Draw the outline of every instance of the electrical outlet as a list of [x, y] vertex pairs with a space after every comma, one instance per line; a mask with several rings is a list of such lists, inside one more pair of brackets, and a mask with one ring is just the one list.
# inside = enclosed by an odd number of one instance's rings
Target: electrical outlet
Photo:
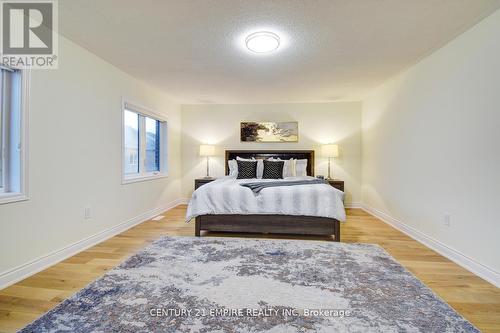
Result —
[[86, 220], [91, 219], [91, 208], [89, 207], [85, 207], [84, 210], [84, 219]]
[[451, 214], [449, 213], [445, 213], [443, 219], [443, 224], [448, 227], [452, 226], [451, 225]]

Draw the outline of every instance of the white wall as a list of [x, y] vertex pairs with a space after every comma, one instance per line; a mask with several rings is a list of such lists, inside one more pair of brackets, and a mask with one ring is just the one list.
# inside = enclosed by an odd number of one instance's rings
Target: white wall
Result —
[[[500, 202], [500, 97], [500, 10], [486, 19], [410, 69], [387, 82], [372, 93], [363, 103], [363, 200], [365, 204], [400, 221], [446, 246], [456, 250], [487, 270], [494, 276], [500, 277], [500, 254], [498, 206]], [[443, 223], [444, 213], [451, 213], [451, 227], [446, 227]]]
[[[341, 149], [340, 158], [333, 162], [333, 177], [345, 180], [346, 194], [346, 204], [361, 202], [360, 188], [361, 168], [361, 103], [355, 102], [344, 102], [342, 103], [291, 104], [237, 105], [182, 105], [182, 145], [183, 195], [189, 198], [194, 187], [194, 179], [205, 176], [206, 160], [198, 155], [199, 145], [204, 143], [213, 144], [218, 147], [218, 156], [211, 159], [211, 176], [224, 176], [224, 150], [229, 149], [310, 149], [317, 148], [323, 143], [335, 142], [339, 144]], [[240, 121], [299, 121], [299, 143], [256, 143], [240, 142]], [[316, 174], [327, 175], [327, 160], [316, 151]]]
[[[31, 88], [29, 146], [29, 177], [30, 201], [0, 205], [0, 277], [7, 271], [128, 220], [157, 207], [164, 206], [180, 197], [181, 172], [180, 165], [180, 108], [159, 91], [140, 82], [68, 40], [60, 38], [59, 70], [36, 70], [32, 72]], [[168, 120], [169, 134], [169, 178], [125, 185], [121, 185], [121, 96], [128, 96], [134, 101], [164, 114]], [[84, 206], [91, 206], [93, 219], [84, 220]]]

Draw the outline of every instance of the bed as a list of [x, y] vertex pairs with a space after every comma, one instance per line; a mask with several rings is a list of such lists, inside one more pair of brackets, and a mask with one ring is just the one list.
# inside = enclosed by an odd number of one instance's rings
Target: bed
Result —
[[[253, 233], [265, 233], [333, 236], [333, 241], [340, 241], [340, 220], [345, 220], [345, 211], [342, 201], [343, 193], [327, 184], [274, 187], [264, 189], [257, 195], [240, 184], [256, 180], [239, 180], [229, 175], [228, 161], [236, 159], [237, 157], [249, 159], [267, 159], [272, 158], [284, 160], [294, 159], [301, 160], [307, 160], [306, 177], [296, 177], [300, 180], [312, 180], [314, 176], [314, 150], [275, 151], [235, 150], [227, 150], [225, 156], [225, 168], [226, 176], [204, 185], [194, 192], [188, 208], [186, 219], [190, 220], [195, 217], [195, 236], [201, 236], [201, 231]], [[290, 177], [282, 181], [296, 180]], [[287, 204], [286, 200], [292, 201]]]

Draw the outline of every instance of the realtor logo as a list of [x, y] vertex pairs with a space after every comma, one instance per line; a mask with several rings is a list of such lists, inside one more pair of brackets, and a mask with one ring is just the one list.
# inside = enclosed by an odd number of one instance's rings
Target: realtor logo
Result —
[[10, 67], [23, 69], [32, 68], [53, 69], [57, 68], [57, 2], [53, 0], [38, 1], [0, 0], [2, 21], [1, 28], [1, 43], [2, 63]]

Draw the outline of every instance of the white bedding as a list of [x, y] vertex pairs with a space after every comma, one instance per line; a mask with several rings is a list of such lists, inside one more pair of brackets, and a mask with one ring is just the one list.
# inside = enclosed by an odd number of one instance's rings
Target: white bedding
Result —
[[[262, 181], [276, 181], [276, 179], [235, 179], [235, 177], [227, 176], [211, 182], [200, 187], [194, 192], [187, 209], [186, 220], [189, 221], [196, 216], [212, 214], [216, 215], [227, 214], [275, 214], [324, 217], [333, 218], [341, 221], [345, 221], [346, 216], [343, 204], [343, 192], [327, 184], [274, 187], [265, 188], [257, 195], [253, 193], [251, 189], [239, 185], [240, 183]], [[314, 177], [290, 177], [281, 181], [315, 179]]]

